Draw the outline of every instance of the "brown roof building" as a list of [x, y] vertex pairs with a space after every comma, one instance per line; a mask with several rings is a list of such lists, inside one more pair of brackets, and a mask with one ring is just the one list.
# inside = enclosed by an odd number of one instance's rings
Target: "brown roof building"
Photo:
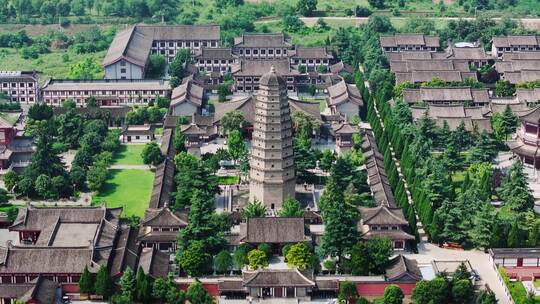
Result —
[[203, 102], [204, 92], [204, 88], [196, 83], [192, 80], [188, 80], [177, 87], [173, 89], [171, 96], [170, 112], [174, 116], [191, 116], [199, 112]]
[[540, 51], [540, 40], [539, 36], [529, 35], [512, 35], [508, 36], [494, 36], [492, 39], [492, 44], [491, 55], [496, 58], [501, 58], [505, 53], [520, 52], [535, 52]]
[[406, 248], [408, 242], [414, 240], [414, 236], [407, 233], [404, 230], [408, 223], [403, 214], [401, 208], [396, 207], [396, 203], [384, 166], [384, 157], [379, 151], [371, 130], [366, 130], [361, 146], [366, 160], [366, 167], [368, 178], [368, 184], [377, 207], [369, 208], [359, 208], [361, 219], [358, 224], [358, 229], [361, 234], [361, 239], [369, 239], [377, 237], [383, 237], [392, 240], [394, 250], [402, 250]]
[[451, 130], [455, 130], [462, 122], [464, 125], [466, 130], [472, 131], [476, 128], [480, 132], [485, 131], [489, 133], [492, 132], [490, 120], [491, 111], [489, 107], [470, 107], [462, 105], [448, 105], [433, 104], [426, 107], [428, 108], [416, 106], [411, 107], [412, 116], [415, 121], [422, 118], [425, 114], [435, 120], [436, 124], [441, 128], [446, 122]]
[[48, 279], [40, 275], [27, 283], [13, 284], [0, 284], [0, 303], [5, 304], [14, 303], [17, 299], [23, 303], [50, 304], [55, 304], [61, 299], [57, 299], [56, 290], [59, 284]]
[[166, 278], [171, 269], [170, 264], [170, 255], [155, 248], [146, 247], [142, 249], [138, 265], [143, 269], [144, 273], [155, 279], [158, 278]]
[[173, 212], [169, 207], [164, 207], [158, 209], [150, 208], [146, 209], [144, 218], [141, 222], [138, 238], [138, 242], [140, 242], [143, 247], [148, 247], [157, 249], [161, 251], [165, 251], [172, 252], [176, 250], [176, 243], [178, 231], [187, 226], [188, 218], [186, 213]]
[[244, 33], [243, 35], [234, 39], [233, 53], [242, 58], [249, 59], [274, 60], [288, 58], [289, 53], [293, 46], [287, 41], [282, 33]]
[[391, 260], [387, 269], [386, 270], [386, 276], [387, 280], [394, 282], [417, 282], [422, 280], [422, 274], [419, 268], [416, 260], [409, 259], [400, 254]]
[[135, 233], [131, 228], [120, 221], [121, 208], [109, 209], [102, 207], [57, 207], [39, 208], [29, 205], [19, 210], [19, 214], [9, 230], [19, 232], [20, 243], [25, 245], [14, 246], [10, 243], [5, 247], [0, 248], [0, 278], [3, 284], [15, 284], [28, 283], [40, 274], [61, 284], [76, 284], [84, 267], [88, 267], [91, 272], [97, 272], [100, 266], [107, 266], [112, 276], [118, 276], [127, 266], [134, 267], [137, 259], [137, 247], [135, 243]]
[[293, 70], [288, 59], [269, 60], [241, 60], [238, 66], [233, 67], [232, 73], [235, 83], [233, 89], [239, 92], [251, 92], [259, 90], [259, 82], [262, 76], [266, 73], [273, 67], [278, 75], [282, 76], [286, 81], [286, 87], [288, 91], [295, 91], [297, 79], [299, 75], [298, 71]]
[[328, 69], [333, 56], [327, 53], [326, 47], [302, 47], [298, 46], [290, 53], [291, 59], [291, 64], [298, 66], [302, 66], [306, 67], [306, 71], [316, 71], [318, 66], [325, 66], [327, 71], [329, 72]]
[[402, 209], [388, 206], [389, 205], [381, 205], [371, 208], [367, 208], [363, 207], [359, 209], [361, 216], [359, 227], [362, 234], [361, 239], [386, 238], [392, 241], [394, 250], [401, 250], [406, 248], [406, 243], [415, 239], [416, 238], [403, 230], [408, 226], [408, 223], [404, 216]]
[[391, 188], [384, 166], [384, 158], [378, 149], [372, 130], [366, 130], [361, 145], [366, 161], [366, 167], [368, 179], [368, 183], [370, 187], [371, 193], [377, 205], [387, 205], [393, 207], [397, 206]]
[[429, 36], [421, 34], [397, 34], [393, 36], [380, 36], [380, 42], [381, 46], [384, 52], [391, 52], [414, 51], [426, 51], [435, 52], [440, 49], [440, 44], [438, 36]]
[[489, 104], [490, 100], [488, 89], [475, 89], [468, 87], [422, 87], [418, 89], [405, 89], [402, 93], [404, 101], [409, 104], [423, 103], [432, 104], [441, 104], [445, 105], [454, 104], [461, 104], [469, 106], [481, 106]]
[[200, 73], [204, 73], [211, 74], [215, 73], [221, 75], [227, 73], [231, 73], [233, 64], [238, 64], [238, 56], [234, 55], [231, 48], [202, 48], [194, 57], [195, 65]]
[[430, 81], [435, 78], [439, 78], [445, 82], [449, 83], [456, 82], [462, 82], [467, 79], [470, 78], [474, 80], [478, 80], [476, 72], [464, 72], [452, 70], [442, 70], [434, 71], [422, 71], [400, 72], [395, 73], [396, 84], [400, 84], [404, 82], [417, 83], [421, 83]]
[[165, 56], [170, 63], [180, 49], [189, 49], [194, 52], [203, 48], [217, 48], [220, 40], [220, 28], [216, 25], [177, 25], [173, 26], [141, 25], [136, 25], [117, 33], [103, 61], [106, 79], [143, 79], [145, 75], [149, 54], [159, 54]]
[[326, 99], [327, 106], [329, 107], [332, 114], [335, 115], [341, 115], [345, 117], [349, 122], [353, 119], [359, 115], [360, 108], [363, 104], [362, 96], [356, 86], [352, 84], [348, 84], [343, 80], [336, 84], [327, 88], [328, 95]]
[[49, 105], [54, 106], [61, 106], [62, 102], [70, 99], [76, 102], [77, 106], [85, 106], [88, 99], [92, 97], [95, 98], [100, 106], [136, 105], [146, 104], [155, 101], [156, 95], [165, 98], [170, 96], [171, 89], [168, 81], [158, 80], [124, 80], [120, 79], [116, 80], [112, 79], [92, 80], [66, 80], [50, 79], [42, 88], [42, 93], [43, 101]]

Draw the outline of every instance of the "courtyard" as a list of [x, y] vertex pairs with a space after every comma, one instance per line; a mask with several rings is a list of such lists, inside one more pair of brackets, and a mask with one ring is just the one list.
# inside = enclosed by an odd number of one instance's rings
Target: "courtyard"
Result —
[[115, 155], [112, 162], [112, 165], [144, 165], [141, 155], [144, 145], [142, 144], [131, 144], [127, 145], [122, 145], [119, 151]]
[[137, 216], [142, 217], [148, 205], [152, 189], [154, 173], [148, 170], [132, 169], [110, 169], [108, 179], [96, 195], [92, 198], [92, 204], [97, 205], [106, 202], [108, 208], [120, 207], [124, 207], [123, 216]]

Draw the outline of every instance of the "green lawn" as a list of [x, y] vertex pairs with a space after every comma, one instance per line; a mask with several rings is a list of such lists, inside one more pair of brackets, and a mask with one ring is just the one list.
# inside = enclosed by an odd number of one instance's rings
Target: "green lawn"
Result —
[[120, 151], [115, 154], [112, 164], [115, 165], [144, 165], [143, 160], [141, 156], [141, 153], [145, 145], [143, 144], [130, 144], [126, 145], [122, 145]]
[[142, 217], [146, 208], [148, 207], [152, 189], [154, 173], [146, 170], [130, 169], [120, 170], [110, 169], [108, 179], [101, 189], [98, 194], [93, 197], [92, 203], [96, 205], [106, 201], [107, 207], [124, 207], [123, 216], [129, 216], [134, 215]]
[[218, 183], [221, 185], [236, 185], [239, 181], [239, 177], [237, 176], [219, 176], [218, 179]]
[[[527, 293], [525, 288], [521, 282], [517, 281], [518, 282], [509, 282], [508, 287], [512, 297], [516, 304], [523, 304], [528, 303], [527, 300]], [[534, 303], [536, 304], [540, 304], [540, 297], [534, 297]]]

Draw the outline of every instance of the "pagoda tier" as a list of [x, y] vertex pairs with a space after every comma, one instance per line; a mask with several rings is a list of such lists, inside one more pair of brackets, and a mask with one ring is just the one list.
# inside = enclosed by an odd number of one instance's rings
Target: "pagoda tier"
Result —
[[276, 74], [273, 67], [270, 72], [261, 77], [255, 105], [255, 117], [250, 164], [250, 201], [257, 200], [263, 202], [269, 209], [279, 209], [287, 197], [294, 197], [295, 191], [295, 170], [293, 148], [292, 125], [285, 80]]

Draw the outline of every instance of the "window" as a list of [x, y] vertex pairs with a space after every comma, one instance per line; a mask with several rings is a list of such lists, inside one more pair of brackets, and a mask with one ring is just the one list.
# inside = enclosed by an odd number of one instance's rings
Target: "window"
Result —
[[258, 53], [258, 50], [254, 49], [256, 50], [253, 50], [253, 54], [256, 55], [258, 55], [259, 51]]
[[269, 55], [273, 55], [274, 51], [273, 49], [269, 49], [268, 52]]
[[120, 72], [122, 73], [126, 73], [126, 69], [125, 68], [121, 68]]
[[7, 88], [8, 86], [8, 84], [7, 83], [3, 83], [2, 86], [2, 87]]
[[139, 140], [140, 138], [140, 136], [135, 136], [135, 139]]
[[174, 47], [174, 42], [169, 42], [169, 47]]
[[19, 83], [20, 88], [21, 87], [25, 87], [25, 83]]
[[126, 62], [125, 61], [121, 61], [120, 64], [120, 66], [126, 66]]

